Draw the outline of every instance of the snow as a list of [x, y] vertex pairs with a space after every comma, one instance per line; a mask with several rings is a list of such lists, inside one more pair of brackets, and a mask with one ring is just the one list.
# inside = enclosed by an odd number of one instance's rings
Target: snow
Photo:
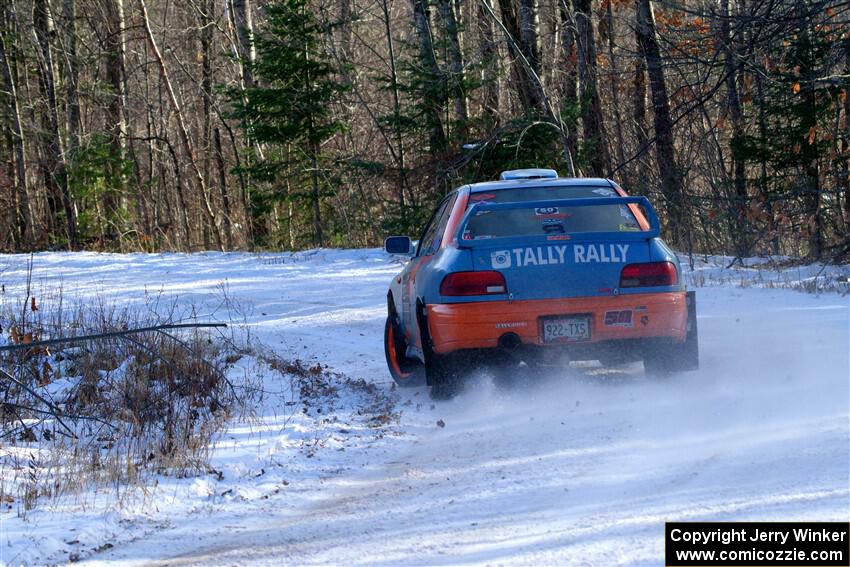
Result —
[[[73, 558], [90, 565], [185, 564], [489, 564], [658, 565], [663, 554], [663, 522], [678, 520], [848, 520], [850, 516], [850, 324], [846, 287], [848, 267], [804, 266], [785, 268], [757, 259], [727, 269], [733, 258], [699, 258], [687, 280], [697, 290], [702, 369], [663, 380], [646, 379], [639, 363], [607, 370], [590, 365], [564, 367], [510, 388], [496, 388], [486, 373], [477, 374], [462, 395], [450, 402], [430, 402], [424, 389], [393, 390], [383, 359], [382, 335], [387, 285], [401, 264], [377, 250], [317, 250], [298, 254], [144, 254], [44, 253], [35, 255], [34, 286], [36, 295], [61, 284], [64, 296], [85, 300], [100, 296], [125, 304], [155, 303], [225, 321], [245, 319], [253, 336], [282, 357], [331, 366], [336, 396], [315, 398], [323, 413], [305, 412], [285, 376], [247, 357], [232, 370], [259, 377], [268, 393], [252, 420], [233, 423], [209, 457], [213, 473], [182, 479], [159, 475], [144, 487], [103, 488], [42, 503], [23, 518], [16, 507], [0, 512], [0, 565], [63, 563]], [[17, 297], [25, 275], [26, 256], [0, 256], [0, 266], [7, 299]]]

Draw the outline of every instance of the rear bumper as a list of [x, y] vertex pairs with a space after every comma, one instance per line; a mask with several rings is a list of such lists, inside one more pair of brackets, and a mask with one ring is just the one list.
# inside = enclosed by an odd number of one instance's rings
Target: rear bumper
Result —
[[[434, 351], [443, 354], [463, 349], [497, 348], [501, 336], [512, 333], [518, 337], [522, 345], [543, 346], [585, 345], [610, 341], [614, 342], [661, 338], [677, 343], [685, 340], [687, 320], [686, 292], [624, 295], [615, 297], [594, 297], [548, 300], [505, 301], [452, 304], [435, 304], [427, 306], [427, 320]], [[579, 342], [547, 344], [543, 342], [540, 324], [541, 316], [589, 314], [591, 324], [591, 339]], [[616, 323], [606, 319], [606, 313], [612, 311], [631, 311], [631, 324]]]

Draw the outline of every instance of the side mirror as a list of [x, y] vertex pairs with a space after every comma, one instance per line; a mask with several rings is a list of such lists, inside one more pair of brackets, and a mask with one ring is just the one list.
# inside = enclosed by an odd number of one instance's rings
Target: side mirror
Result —
[[390, 254], [401, 255], [412, 255], [413, 253], [411, 239], [407, 236], [393, 236], [386, 238], [384, 245], [385, 251]]

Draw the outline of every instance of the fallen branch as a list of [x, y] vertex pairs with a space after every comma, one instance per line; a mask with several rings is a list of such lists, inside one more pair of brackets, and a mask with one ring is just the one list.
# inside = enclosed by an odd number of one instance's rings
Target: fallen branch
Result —
[[121, 337], [133, 334], [156, 331], [161, 331], [165, 329], [196, 328], [226, 328], [228, 324], [222, 323], [186, 323], [182, 324], [167, 324], [131, 329], [87, 335], [82, 335], [71, 337], [64, 337], [31, 342], [12, 345], [0, 346], [0, 352], [8, 352], [22, 350], [26, 350], [46, 346], [87, 341], [113, 337]]

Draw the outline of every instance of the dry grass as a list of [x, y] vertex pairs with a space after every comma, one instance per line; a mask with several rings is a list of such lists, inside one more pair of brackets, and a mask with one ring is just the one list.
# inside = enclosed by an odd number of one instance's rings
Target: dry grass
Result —
[[[22, 515], [43, 500], [80, 493], [97, 486], [139, 487], [147, 474], [189, 475], [208, 472], [208, 454], [217, 435], [235, 414], [244, 415], [255, 390], [246, 380], [233, 385], [226, 372], [243, 354], [232, 333], [215, 334], [202, 330], [151, 332], [44, 348], [0, 353], [0, 506], [16, 506]], [[63, 299], [61, 289], [34, 299], [28, 288], [26, 295], [13, 301], [3, 296], [0, 307], [0, 345], [137, 328], [165, 322], [174, 317], [174, 306], [163, 306], [158, 297], [151, 305], [136, 309], [113, 305], [101, 300], [72, 305]]]

